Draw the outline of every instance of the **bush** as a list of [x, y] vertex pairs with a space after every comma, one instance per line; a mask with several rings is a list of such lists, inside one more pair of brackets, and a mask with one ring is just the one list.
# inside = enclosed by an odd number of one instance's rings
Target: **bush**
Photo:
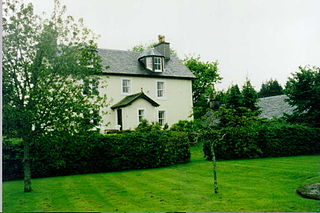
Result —
[[260, 132], [261, 138], [265, 142], [261, 146], [263, 150], [264, 157], [277, 156], [291, 156], [298, 155], [315, 154], [320, 153], [320, 145], [319, 141], [320, 135], [320, 128], [314, 128], [299, 124], [292, 124], [283, 122], [281, 123], [274, 123], [270, 125], [265, 124], [263, 130], [262, 128]]
[[248, 158], [271, 157], [289, 156], [300, 155], [304, 155], [320, 153], [320, 145], [319, 141], [320, 135], [320, 130], [316, 128], [313, 128], [297, 124], [291, 124], [283, 122], [277, 122], [269, 121], [262, 124], [260, 120], [255, 122], [251, 122], [249, 125], [237, 127], [228, 127], [215, 132], [208, 132], [206, 137], [202, 138], [205, 142], [203, 148], [206, 159], [211, 161], [212, 157], [209, 143], [214, 142], [214, 148], [217, 159], [239, 159]]
[[13, 177], [17, 179], [23, 178], [23, 168], [22, 164], [23, 156], [23, 148], [22, 143], [11, 143], [13, 142], [7, 139], [3, 139], [2, 147], [3, 163], [3, 179], [5, 180], [9, 179], [6, 177]]
[[[68, 137], [58, 136], [35, 142], [32, 146], [32, 154], [33, 158], [32, 167], [32, 177], [41, 177], [65, 175], [89, 173], [115, 171], [133, 169], [153, 168], [173, 165], [179, 163], [187, 163], [190, 159], [190, 154], [188, 137], [185, 133], [170, 131], [152, 131], [150, 132], [135, 132], [113, 135], [109, 135], [93, 134], [85, 136], [76, 136]], [[23, 151], [21, 144], [14, 145], [10, 144], [4, 144], [3, 150], [4, 156], [4, 180], [18, 179], [23, 177], [22, 161]]]

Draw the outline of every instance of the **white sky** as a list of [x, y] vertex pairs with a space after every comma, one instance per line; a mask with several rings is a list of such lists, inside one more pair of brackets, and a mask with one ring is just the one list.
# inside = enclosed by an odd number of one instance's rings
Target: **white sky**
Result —
[[[166, 35], [166, 41], [171, 42], [171, 47], [176, 50], [180, 58], [184, 59], [186, 55], [200, 55], [203, 61], [213, 61], [218, 60], [220, 73], [223, 78], [221, 84], [217, 85], [218, 89], [228, 88], [232, 84], [236, 83], [242, 85], [247, 77], [251, 80], [256, 89], [260, 89], [261, 83], [271, 78], [276, 79], [283, 85], [292, 72], [296, 72], [299, 65], [313, 65], [320, 66], [320, 0], [175, 0], [61, 0], [67, 7], [67, 13], [77, 18], [84, 18], [85, 25], [101, 36], [98, 42], [100, 48], [121, 49], [126, 50], [138, 44], [148, 44], [156, 41], [159, 34]], [[36, 12], [47, 11], [49, 14], [53, 7], [53, 0], [27, 0], [34, 4]]]

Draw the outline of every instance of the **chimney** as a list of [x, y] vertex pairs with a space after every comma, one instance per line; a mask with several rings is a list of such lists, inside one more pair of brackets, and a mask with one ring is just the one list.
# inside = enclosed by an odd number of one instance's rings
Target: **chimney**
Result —
[[160, 35], [158, 36], [159, 42], [159, 43], [154, 46], [155, 49], [163, 55], [164, 55], [166, 60], [170, 60], [170, 43], [166, 42], [165, 41], [165, 37], [164, 35]]

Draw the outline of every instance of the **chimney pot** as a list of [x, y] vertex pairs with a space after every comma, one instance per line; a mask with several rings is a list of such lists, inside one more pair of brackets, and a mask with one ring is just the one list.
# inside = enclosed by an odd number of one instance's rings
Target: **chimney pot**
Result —
[[160, 43], [164, 43], [165, 41], [165, 36], [163, 35], [158, 35], [159, 44]]

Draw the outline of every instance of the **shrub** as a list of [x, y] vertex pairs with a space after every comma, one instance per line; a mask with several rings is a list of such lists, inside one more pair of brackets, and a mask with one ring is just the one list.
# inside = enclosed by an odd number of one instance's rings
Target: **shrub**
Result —
[[319, 141], [320, 135], [320, 128], [314, 128], [299, 124], [293, 124], [282, 122], [279, 123], [275, 122], [264, 125], [260, 132], [260, 136], [264, 143], [261, 144], [262, 150], [263, 148], [264, 157], [275, 156], [291, 156], [298, 155], [313, 154], [320, 153], [320, 145]]
[[[113, 135], [92, 134], [84, 136], [70, 136], [68, 137], [58, 136], [37, 141], [32, 145], [32, 154], [33, 158], [32, 167], [32, 177], [38, 177], [55, 176], [87, 173], [117, 171], [121, 170], [136, 169], [153, 168], [173, 165], [179, 163], [187, 163], [190, 159], [190, 154], [188, 137], [185, 133], [170, 131], [161, 131], [135, 132]], [[4, 180], [18, 179], [23, 177], [22, 160], [23, 151], [21, 145], [4, 144]]]
[[23, 148], [22, 143], [11, 143], [13, 142], [7, 139], [3, 139], [2, 147], [3, 163], [3, 178], [5, 181], [8, 177], [23, 178], [23, 168], [22, 164], [23, 156]]
[[269, 121], [262, 124], [260, 120], [255, 122], [251, 122], [249, 125], [236, 127], [228, 127], [216, 132], [209, 132], [204, 141], [205, 141], [203, 149], [207, 160], [211, 160], [212, 158], [210, 147], [210, 143], [214, 141], [214, 148], [217, 159], [237, 159], [248, 158], [271, 157], [303, 155], [320, 153], [320, 143], [318, 142], [320, 137], [320, 130], [316, 128], [313, 128], [297, 124], [293, 124], [282, 122], [277, 122]]
[[203, 130], [203, 128], [200, 120], [193, 120], [189, 121], [185, 120], [180, 120], [179, 122], [172, 125], [170, 129], [170, 130], [175, 131], [183, 132], [187, 133], [188, 137], [189, 140], [191, 144], [194, 144], [198, 142], [201, 134], [198, 133], [201, 133]]

